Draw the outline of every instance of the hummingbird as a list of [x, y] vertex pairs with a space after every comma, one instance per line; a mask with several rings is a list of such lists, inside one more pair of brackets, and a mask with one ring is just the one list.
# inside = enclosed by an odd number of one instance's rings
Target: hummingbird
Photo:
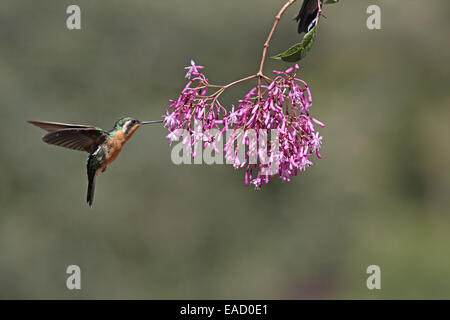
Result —
[[97, 127], [86, 125], [81, 125], [61, 123], [54, 122], [28, 121], [29, 123], [41, 128], [49, 132], [41, 139], [46, 143], [75, 150], [84, 151], [89, 153], [87, 160], [87, 173], [88, 179], [87, 202], [92, 209], [93, 204], [96, 178], [98, 174], [104, 172], [109, 165], [117, 158], [126, 142], [130, 139], [139, 127], [146, 124], [160, 123], [164, 120], [145, 121], [141, 121], [128, 117], [124, 117], [117, 120], [111, 130], [107, 131]]
[[[318, 0], [304, 0], [301, 8], [298, 14], [294, 19], [299, 22], [298, 29], [299, 34], [303, 33], [308, 33], [315, 25], [317, 21], [316, 20], [318, 16], [319, 6]], [[324, 0], [320, 0], [321, 5]]]

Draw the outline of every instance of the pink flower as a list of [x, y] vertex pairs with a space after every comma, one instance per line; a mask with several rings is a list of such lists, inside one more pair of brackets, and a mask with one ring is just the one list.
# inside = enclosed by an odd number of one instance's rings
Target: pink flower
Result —
[[312, 135], [312, 139], [310, 140], [310, 144], [313, 152], [315, 152], [319, 150], [321, 146], [322, 142], [322, 138], [323, 137], [319, 136], [319, 132], [316, 132], [316, 133]]
[[200, 74], [198, 70], [198, 69], [202, 69], [205, 67], [201, 66], [198, 66], [196, 65], [194, 60], [191, 60], [191, 65], [187, 67], [184, 68], [188, 70], [185, 77], [186, 78], [190, 79], [192, 76], [196, 76]]

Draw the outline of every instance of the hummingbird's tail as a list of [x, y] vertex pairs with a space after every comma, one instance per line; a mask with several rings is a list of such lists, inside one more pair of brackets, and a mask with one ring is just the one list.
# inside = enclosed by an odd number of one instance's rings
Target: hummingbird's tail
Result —
[[95, 191], [96, 173], [95, 171], [91, 172], [93, 171], [88, 170], [88, 183], [87, 198], [87, 202], [91, 208], [93, 207], [94, 195]]

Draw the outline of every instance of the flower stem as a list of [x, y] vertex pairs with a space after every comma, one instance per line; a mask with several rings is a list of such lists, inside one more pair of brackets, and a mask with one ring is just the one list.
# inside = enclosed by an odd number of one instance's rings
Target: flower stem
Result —
[[230, 87], [245, 81], [247, 81], [257, 77], [258, 75], [254, 74], [256, 75], [252, 75], [241, 79], [228, 84], [224, 86], [223, 87], [224, 90], [228, 89]]
[[272, 39], [274, 33], [281, 18], [284, 13], [296, 0], [289, 0], [281, 9], [277, 15], [275, 16], [275, 20], [271, 30], [264, 45], [264, 47], [262, 57], [260, 64], [260, 67], [258, 72], [257, 75], [260, 79], [260, 81], [262, 76], [263, 78], [263, 70], [266, 58], [268, 47], [269, 49], [271, 39]]
[[[263, 74], [263, 71], [268, 49], [270, 45], [270, 42], [272, 38], [280, 20], [282, 16], [285, 12], [292, 4], [296, 2], [296, 0], [290, 0], [286, 2], [275, 17], [275, 21], [274, 22], [270, 32], [264, 44], [262, 56], [259, 69], [257, 73], [255, 74], [238, 80], [223, 86], [211, 85], [209, 86], [220, 88], [220, 89], [208, 98], [216, 99], [226, 90], [231, 87], [240, 83], [256, 78], [258, 78], [258, 101], [261, 96], [261, 90], [262, 78], [269, 82], [273, 80]], [[320, 12], [320, 0], [316, 0], [319, 2], [319, 14]]]

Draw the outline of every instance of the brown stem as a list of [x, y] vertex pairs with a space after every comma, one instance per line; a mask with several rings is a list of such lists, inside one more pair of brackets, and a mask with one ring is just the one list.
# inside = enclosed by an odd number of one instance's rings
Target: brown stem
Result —
[[257, 75], [259, 77], [259, 81], [261, 81], [261, 77], [263, 77], [263, 70], [266, 58], [268, 47], [269, 49], [270, 43], [270, 42], [279, 22], [281, 18], [281, 17], [288, 8], [288, 7], [292, 5], [297, 0], [289, 0], [281, 9], [277, 15], [276, 15], [274, 23], [266, 41], [264, 45], [264, 47], [262, 57], [260, 64], [260, 67], [258, 72]]
[[316, 19], [316, 25], [318, 25], [319, 19], [320, 16], [322, 11], [321, 0], [317, 0], [318, 4], [318, 11]]
[[[254, 78], [258, 78], [258, 101], [261, 96], [261, 87], [262, 79], [265, 79], [267, 81], [271, 81], [271, 79], [264, 75], [263, 70], [267, 54], [267, 51], [270, 45], [270, 42], [281, 18], [284, 13], [296, 0], [290, 0], [286, 2], [275, 17], [275, 20], [271, 30], [265, 42], [259, 69], [257, 73], [253, 75], [249, 76], [233, 82], [224, 86], [210, 97], [215, 99], [222, 93], [230, 87], [245, 81], [250, 80]], [[320, 0], [319, 0], [319, 9], [320, 7]]]
[[232, 86], [233, 86], [240, 83], [257, 77], [259, 75], [252, 75], [241, 79], [228, 84], [223, 87], [223, 90], [225, 90]]

